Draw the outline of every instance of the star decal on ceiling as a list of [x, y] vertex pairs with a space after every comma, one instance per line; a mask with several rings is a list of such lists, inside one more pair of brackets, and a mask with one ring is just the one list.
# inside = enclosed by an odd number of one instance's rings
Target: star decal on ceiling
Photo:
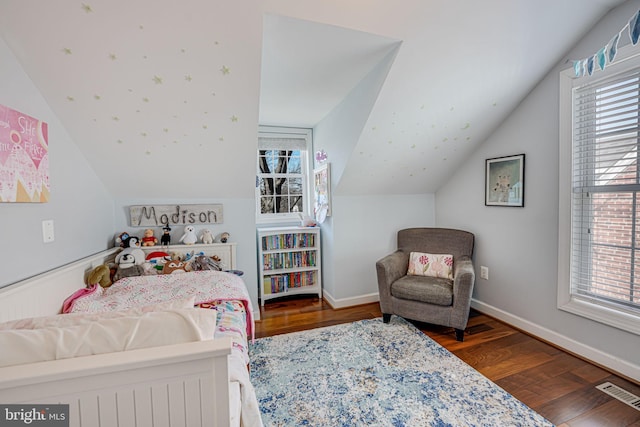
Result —
[[191, 82], [192, 81], [192, 77], [191, 75], [187, 75], [186, 74], [185, 79], [187, 82]]
[[101, 96], [97, 94], [95, 94], [94, 97], [95, 100], [101, 100]]
[[66, 48], [66, 47], [62, 49], [62, 52], [67, 55], [71, 55], [72, 54], [72, 50], [70, 48]]
[[110, 60], [114, 61], [118, 58], [117, 57], [115, 53], [109, 53], [108, 57], [109, 57]]
[[86, 13], [90, 13], [93, 12], [92, 7], [90, 5], [83, 3], [82, 4], [82, 8]]
[[158, 75], [154, 75], [152, 79], [153, 80], [155, 84], [161, 84], [163, 83], [163, 79], [159, 76]]
[[120, 120], [118, 116], [113, 116], [112, 119], [114, 121], [118, 121]]
[[230, 68], [226, 67], [228, 66], [223, 65], [220, 70], [223, 75], [227, 75], [230, 74]]
[[240, 119], [236, 116], [235, 115], [231, 116], [230, 120], [233, 122], [238, 122], [239, 120]]
[[69, 101], [75, 101], [75, 98], [72, 96], [68, 96], [65, 98]]

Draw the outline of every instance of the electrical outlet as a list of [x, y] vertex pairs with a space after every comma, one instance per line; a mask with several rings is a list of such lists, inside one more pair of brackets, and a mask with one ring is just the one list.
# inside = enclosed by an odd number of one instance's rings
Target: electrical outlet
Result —
[[484, 266], [481, 266], [480, 269], [480, 276], [482, 279], [489, 280], [489, 271], [488, 267]]
[[42, 223], [43, 243], [49, 243], [54, 241], [54, 224], [53, 220], [43, 220]]

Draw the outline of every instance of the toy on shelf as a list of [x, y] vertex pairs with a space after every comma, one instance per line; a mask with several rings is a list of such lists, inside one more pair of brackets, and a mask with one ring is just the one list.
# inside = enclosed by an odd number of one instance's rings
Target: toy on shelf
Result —
[[125, 232], [124, 232], [117, 234], [114, 240], [115, 244], [115, 246], [126, 247], [125, 245], [125, 241], [130, 237], [129, 233]]
[[223, 232], [220, 237], [220, 242], [223, 243], [227, 243], [228, 240], [230, 236], [231, 235], [227, 232]]
[[202, 231], [201, 235], [201, 239], [202, 243], [207, 244], [211, 244], [214, 242], [214, 238], [212, 233], [211, 230], [207, 229], [206, 229]]
[[198, 239], [197, 238], [194, 227], [190, 225], [186, 226], [185, 227], [184, 233], [183, 235], [180, 239], [179, 241], [186, 245], [191, 245], [196, 243]]
[[144, 236], [142, 239], [142, 246], [154, 246], [158, 243], [158, 239], [155, 237], [154, 232], [152, 229], [146, 229], [144, 232]]
[[163, 234], [161, 237], [161, 245], [166, 246], [170, 245], [171, 239], [171, 234], [170, 236], [171, 229], [168, 225], [164, 227], [163, 228]]

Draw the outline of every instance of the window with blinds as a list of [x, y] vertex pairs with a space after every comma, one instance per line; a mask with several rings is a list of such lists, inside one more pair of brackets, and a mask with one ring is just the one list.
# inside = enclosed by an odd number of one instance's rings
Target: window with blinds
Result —
[[257, 205], [256, 210], [259, 222], [263, 222], [283, 220], [300, 220], [299, 214], [308, 214], [309, 210], [308, 172], [309, 150], [311, 139], [311, 131], [307, 129], [275, 128], [261, 127], [258, 138], [257, 174], [256, 199]]
[[[640, 64], [627, 63], [616, 71], [588, 78], [572, 79], [570, 92], [571, 102], [570, 180], [569, 285], [564, 304], [573, 300], [592, 307], [580, 313], [615, 326], [626, 326], [631, 318], [640, 319], [640, 172], [638, 158], [638, 149], [640, 142]], [[610, 322], [613, 313], [624, 314], [624, 320]], [[593, 316], [594, 310], [603, 312], [602, 317]], [[563, 165], [561, 155], [561, 178]]]

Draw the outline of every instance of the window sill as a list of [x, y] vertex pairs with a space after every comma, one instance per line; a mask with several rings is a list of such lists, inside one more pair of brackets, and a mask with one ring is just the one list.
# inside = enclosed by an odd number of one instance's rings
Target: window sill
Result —
[[587, 318], [591, 320], [635, 334], [640, 336], [640, 316], [629, 313], [616, 310], [582, 299], [572, 297], [569, 301], [563, 304], [559, 304], [558, 309]]

